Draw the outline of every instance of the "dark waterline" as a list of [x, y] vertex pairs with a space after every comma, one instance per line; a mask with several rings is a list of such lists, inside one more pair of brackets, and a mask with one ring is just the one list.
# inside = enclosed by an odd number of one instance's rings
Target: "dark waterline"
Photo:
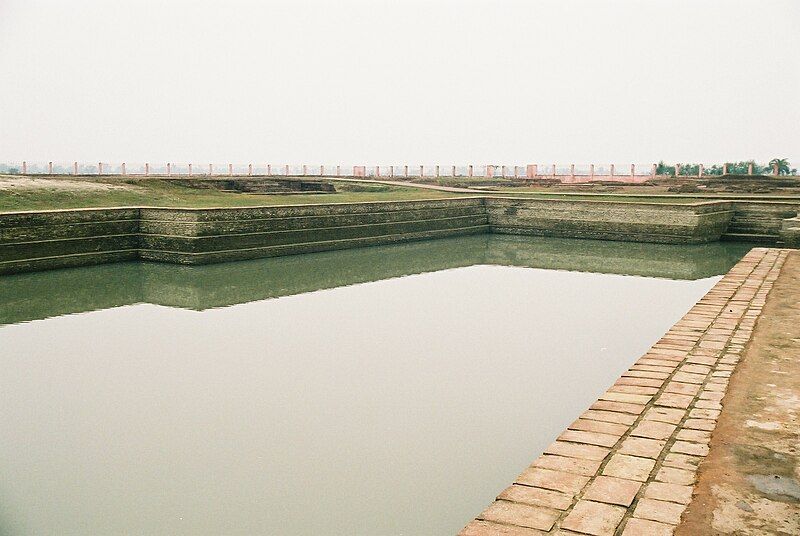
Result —
[[0, 446], [0, 534], [190, 534], [383, 535], [453, 534], [485, 505], [750, 248], [744, 244], [720, 243], [695, 247], [487, 236], [456, 239], [192, 268], [149, 264], [122, 264], [0, 278], [0, 339], [0, 425], [6, 432]]

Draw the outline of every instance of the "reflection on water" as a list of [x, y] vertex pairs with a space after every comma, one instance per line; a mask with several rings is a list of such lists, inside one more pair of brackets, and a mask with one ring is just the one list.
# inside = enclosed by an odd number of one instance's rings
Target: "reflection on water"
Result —
[[[689, 248], [522, 238], [475, 237], [197, 268], [127, 264], [1, 278], [3, 323], [85, 312], [0, 327], [0, 486], [0, 534], [122, 534], [451, 535], [470, 519], [709, 288], [747, 248], [729, 244]], [[645, 274], [660, 278], [613, 275], [606, 272]]]
[[479, 264], [487, 264], [693, 280], [725, 273], [750, 249], [751, 245], [727, 242], [683, 246], [549, 238], [478, 235], [458, 238], [203, 266], [184, 266], [150, 263], [127, 263], [0, 277], [0, 324], [17, 322], [138, 303], [149, 303], [200, 310], [408, 275]]

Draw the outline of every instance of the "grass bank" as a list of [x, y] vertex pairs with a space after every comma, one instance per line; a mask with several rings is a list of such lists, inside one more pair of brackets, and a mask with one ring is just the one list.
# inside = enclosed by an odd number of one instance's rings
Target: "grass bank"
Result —
[[156, 179], [148, 181], [89, 180], [49, 179], [40, 178], [32, 179], [0, 176], [0, 212], [35, 210], [127, 206], [147, 206], [192, 208], [231, 207], [327, 203], [412, 200], [457, 197], [463, 194], [425, 189], [384, 185], [337, 185], [337, 193], [279, 194], [271, 195], [227, 192], [206, 188], [194, 188]]

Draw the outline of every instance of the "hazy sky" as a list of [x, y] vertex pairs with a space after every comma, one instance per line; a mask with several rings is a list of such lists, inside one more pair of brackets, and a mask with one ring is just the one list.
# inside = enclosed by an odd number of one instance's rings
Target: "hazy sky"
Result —
[[800, 1], [707, 0], [471, 1], [182, 1], [0, 0], [0, 161], [118, 161], [348, 163], [478, 163], [702, 161], [786, 157], [800, 164]]

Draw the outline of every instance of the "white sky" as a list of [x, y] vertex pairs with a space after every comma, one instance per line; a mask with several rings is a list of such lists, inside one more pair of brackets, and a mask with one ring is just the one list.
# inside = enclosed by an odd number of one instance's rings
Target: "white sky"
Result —
[[800, 164], [800, 1], [673, 0], [505, 1], [208, 1], [204, 2], [0, 0], [0, 161], [146, 161], [338, 163], [472, 163], [705, 161], [788, 158]]

